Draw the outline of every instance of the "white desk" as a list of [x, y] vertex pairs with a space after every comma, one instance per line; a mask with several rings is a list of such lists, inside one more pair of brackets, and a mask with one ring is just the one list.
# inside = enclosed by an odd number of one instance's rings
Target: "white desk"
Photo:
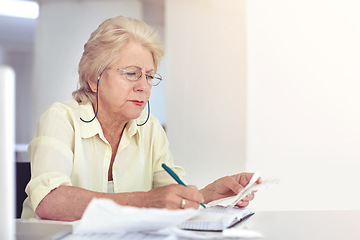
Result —
[[25, 219], [26, 220], [20, 219], [16, 219], [16, 235], [15, 240], [47, 240], [60, 239], [65, 236], [72, 233], [73, 227], [70, 223], [53, 221], [32, 219], [29, 220]]
[[[282, 211], [256, 212], [254, 216], [247, 220], [246, 225], [249, 229], [262, 233], [265, 237], [261, 240], [360, 240], [360, 210], [358, 211]], [[32, 238], [25, 233], [21, 233], [21, 238], [18, 234], [18, 239], [40, 239], [35, 237], [34, 236], [34, 231], [37, 232], [39, 228], [35, 222], [33, 232], [30, 228], [31, 226], [27, 224], [28, 231], [33, 234]], [[65, 228], [65, 231], [60, 232], [65, 235], [69, 228]], [[166, 239], [166, 237], [160, 237], [156, 239]]]
[[254, 230], [261, 232], [264, 236], [263, 240], [360, 240], [360, 210], [358, 211], [305, 211], [261, 212], [257, 212], [247, 223], [248, 228]]

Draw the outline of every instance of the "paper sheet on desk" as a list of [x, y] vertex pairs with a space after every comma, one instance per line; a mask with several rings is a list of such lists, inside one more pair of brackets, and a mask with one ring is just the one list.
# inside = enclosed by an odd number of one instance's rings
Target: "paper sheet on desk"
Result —
[[261, 180], [261, 184], [257, 184], [256, 181], [260, 178], [260, 174], [259, 173], [255, 173], [246, 187], [235, 196], [230, 197], [217, 200], [211, 202], [205, 205], [208, 207], [217, 206], [231, 207], [235, 206], [238, 202], [249, 194], [254, 191], [258, 191], [258, 190], [267, 188], [268, 187], [278, 183], [280, 181], [278, 180]]
[[128, 232], [151, 231], [162, 229], [177, 225], [198, 214], [198, 211], [194, 209], [172, 210], [153, 208], [141, 208], [122, 206], [109, 199], [93, 199], [87, 207], [81, 220], [78, 226], [75, 230], [75, 233], [121, 233]]

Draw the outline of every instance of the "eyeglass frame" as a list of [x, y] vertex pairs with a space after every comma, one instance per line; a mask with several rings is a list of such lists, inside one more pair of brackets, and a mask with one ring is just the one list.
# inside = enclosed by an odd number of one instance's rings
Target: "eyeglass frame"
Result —
[[[151, 75], [147, 73], [143, 73], [139, 67], [133, 66], [131, 66], [137, 69], [137, 72], [134, 73], [136, 73], [140, 72], [136, 80], [130, 79], [128, 78], [132, 76], [130, 76], [127, 74], [126, 73], [130, 72], [129, 71], [125, 69], [117, 68], [107, 68], [110, 69], [124, 72], [125, 74], [126, 79], [132, 82], [134, 82], [138, 81], [144, 74], [146, 78], [148, 84], [152, 86], [158, 86], [163, 79], [161, 75], [157, 73], [154, 73], [154, 76]], [[152, 77], [157, 79], [160, 81], [155, 85], [149, 82], [149, 79], [148, 77]], [[152, 80], [152, 79], [150, 80], [151, 82]]]

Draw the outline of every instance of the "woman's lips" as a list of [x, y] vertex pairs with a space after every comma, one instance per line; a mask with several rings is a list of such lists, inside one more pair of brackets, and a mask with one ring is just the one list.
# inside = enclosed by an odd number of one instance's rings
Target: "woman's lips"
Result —
[[132, 100], [129, 101], [135, 104], [135, 105], [142, 106], [144, 103], [144, 101]]

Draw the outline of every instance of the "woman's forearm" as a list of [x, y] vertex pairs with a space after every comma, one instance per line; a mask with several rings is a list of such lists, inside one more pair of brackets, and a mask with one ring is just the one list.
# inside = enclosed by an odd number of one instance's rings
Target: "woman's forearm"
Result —
[[60, 186], [52, 191], [41, 201], [36, 209], [36, 213], [39, 217], [43, 219], [47, 219], [63, 221], [73, 221], [81, 219], [82, 216], [86, 208], [90, 201], [94, 198], [107, 198], [113, 200], [119, 204], [124, 205], [129, 205], [133, 206], [142, 207], [144, 203], [144, 192], [124, 193], [106, 193], [96, 192], [88, 190], [81, 188], [70, 186]]

